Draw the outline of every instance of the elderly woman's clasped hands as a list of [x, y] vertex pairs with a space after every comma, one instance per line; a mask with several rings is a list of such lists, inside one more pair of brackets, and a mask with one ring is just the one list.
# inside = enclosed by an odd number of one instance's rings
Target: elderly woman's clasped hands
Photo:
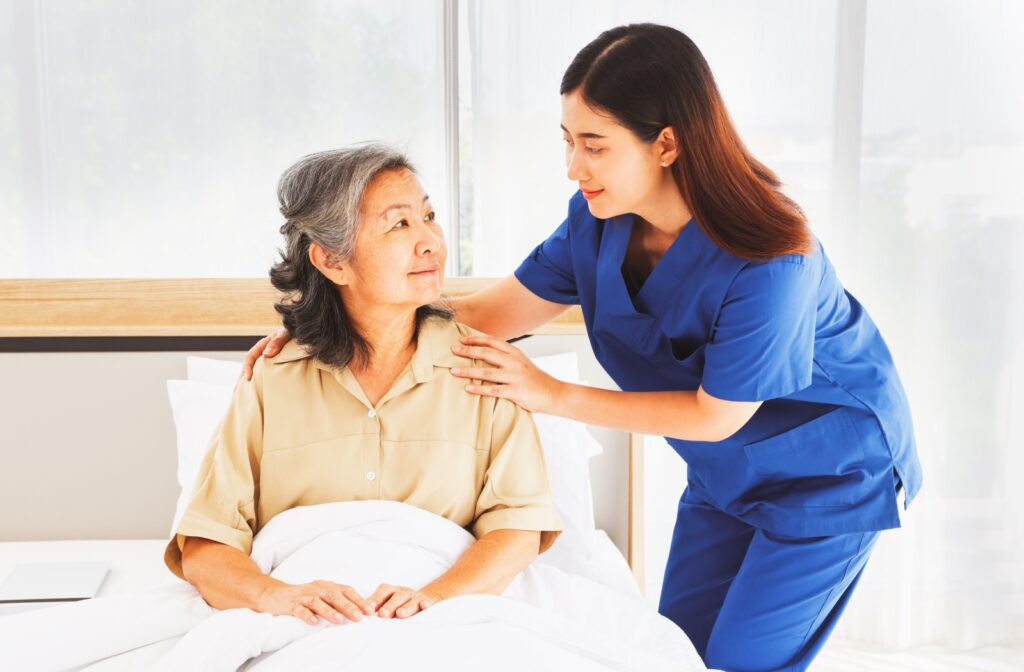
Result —
[[290, 615], [302, 619], [312, 625], [318, 624], [320, 617], [337, 624], [343, 623], [343, 617], [356, 623], [369, 615], [381, 618], [408, 618], [445, 599], [440, 588], [429, 586], [419, 590], [393, 584], [382, 584], [367, 598], [362, 597], [352, 586], [323, 580], [300, 584], [289, 584], [281, 582], [271, 587], [259, 598], [257, 611], [279, 615]]

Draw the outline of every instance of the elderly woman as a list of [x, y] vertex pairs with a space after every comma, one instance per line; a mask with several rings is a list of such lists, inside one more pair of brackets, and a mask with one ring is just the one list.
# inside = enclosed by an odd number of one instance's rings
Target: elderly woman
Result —
[[[448, 369], [475, 365], [451, 352], [471, 330], [451, 320], [451, 313], [438, 305], [446, 261], [446, 244], [429, 200], [407, 158], [387, 147], [373, 145], [309, 155], [287, 170], [278, 186], [287, 247], [269, 275], [285, 297], [276, 307], [293, 339], [276, 359], [255, 367], [253, 384], [240, 385], [200, 467], [194, 494], [164, 557], [173, 573], [193, 584], [211, 606], [221, 609], [246, 607], [256, 611], [338, 622], [368, 615], [408, 617], [445, 598], [474, 593], [500, 594], [518, 573], [552, 544], [562, 526], [550, 495], [541, 446], [531, 416], [510, 401], [469, 394]], [[278, 513], [297, 506], [351, 500], [394, 500], [426, 509], [468, 528], [477, 540], [449, 571], [423, 587], [381, 586], [370, 596], [359, 595], [352, 587], [322, 580], [293, 586], [262, 573], [249, 556], [254, 535]]]

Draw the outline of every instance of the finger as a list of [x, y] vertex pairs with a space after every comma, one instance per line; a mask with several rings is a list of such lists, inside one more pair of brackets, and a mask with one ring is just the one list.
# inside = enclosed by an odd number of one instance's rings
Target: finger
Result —
[[507, 362], [507, 355], [493, 348], [478, 346], [454, 346], [452, 349], [456, 354], [467, 358], [481, 360], [498, 367], [503, 367]]
[[263, 353], [265, 357], [272, 357], [279, 353], [285, 344], [291, 339], [287, 329], [282, 328], [270, 336], [270, 341], [267, 345]]
[[313, 612], [302, 604], [295, 604], [292, 608], [291, 615], [301, 619], [311, 625], [315, 625], [318, 623], [318, 619]]
[[252, 372], [252, 368], [263, 352], [269, 341], [270, 335], [259, 340], [248, 352], [243, 363], [243, 374], [247, 380], [251, 380]]
[[506, 383], [511, 382], [512, 377], [509, 373], [502, 369], [476, 368], [469, 368], [453, 367], [450, 372], [457, 377], [485, 381], [500, 383]]
[[511, 345], [504, 340], [489, 336], [464, 336], [459, 341], [465, 345], [482, 345], [487, 346], [508, 354], [514, 354], [518, 349]]
[[483, 396], [502, 398], [507, 398], [511, 396], [511, 391], [509, 385], [469, 384], [465, 386], [466, 391]]
[[350, 586], [344, 585], [339, 585], [340, 594], [349, 600], [363, 613], [369, 615], [374, 613], [375, 609], [371, 608], [367, 599], [362, 597], [355, 589]]
[[342, 623], [341, 614], [332, 605], [327, 602], [325, 598], [319, 597], [315, 597], [310, 603], [308, 607], [313, 613], [330, 621], [336, 623]]
[[414, 615], [420, 611], [420, 603], [424, 596], [419, 593], [413, 593], [406, 602], [398, 607], [395, 614], [398, 618], [407, 618]]
[[390, 618], [399, 607], [405, 603], [412, 594], [412, 590], [403, 589], [395, 592], [383, 605], [378, 612], [379, 617]]
[[378, 610], [378, 605], [382, 605], [395, 591], [397, 587], [386, 584], [381, 584], [367, 599], [367, 605], [375, 612]]
[[356, 622], [360, 621], [363, 616], [362, 610], [353, 602], [339, 592], [323, 598], [333, 608], [350, 620]]

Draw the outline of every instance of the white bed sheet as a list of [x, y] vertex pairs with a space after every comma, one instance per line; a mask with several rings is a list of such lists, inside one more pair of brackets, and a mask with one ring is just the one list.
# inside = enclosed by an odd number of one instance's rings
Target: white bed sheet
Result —
[[[111, 569], [99, 592], [98, 597], [124, 595], [158, 587], [180, 584], [180, 580], [168, 571], [163, 562], [163, 552], [167, 542], [162, 539], [139, 540], [72, 540], [29, 542], [0, 542], [0, 583], [15, 565], [22, 562], [81, 561], [107, 561]], [[640, 595], [627, 564], [619, 551], [603, 531], [597, 531], [591, 541], [589, 557], [582, 559], [581, 572], [605, 585], [636, 596]], [[93, 672], [111, 672], [145, 669], [160, 659], [183, 638], [176, 636], [75, 669]], [[0, 605], [0, 623], [3, 616], [30, 608], [48, 608], [54, 604], [35, 605]]]
[[[167, 540], [159, 539], [137, 540], [70, 540], [23, 542], [0, 542], [0, 584], [6, 578], [15, 565], [22, 563], [69, 561], [105, 561], [111, 568], [96, 597], [128, 594], [143, 590], [180, 583], [179, 579], [169, 572], [162, 559]], [[146, 669], [174, 646], [181, 637], [176, 637], [100, 661], [82, 669], [113, 672]], [[60, 603], [36, 604], [0, 604], [0, 620], [6, 615], [56, 606]]]
[[[103, 561], [110, 563], [110, 571], [96, 597], [103, 597], [128, 593], [181, 582], [163, 564], [163, 553], [168, 541], [163, 539], [144, 539], [140, 540], [74, 540], [11, 542], [0, 542], [0, 585], [5, 580], [15, 565], [22, 563], [70, 561]], [[634, 595], [640, 594], [628, 565], [615, 545], [603, 530], [597, 530], [592, 541], [591, 554], [585, 561], [588, 565], [587, 576], [603, 584]], [[32, 609], [52, 607], [54, 603], [27, 604], [0, 604], [0, 616]]]

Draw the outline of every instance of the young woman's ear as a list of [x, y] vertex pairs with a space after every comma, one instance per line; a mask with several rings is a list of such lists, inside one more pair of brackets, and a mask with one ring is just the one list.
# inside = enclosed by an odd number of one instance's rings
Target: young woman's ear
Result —
[[310, 261], [320, 272], [337, 285], [347, 285], [349, 280], [348, 277], [347, 265], [335, 262], [334, 255], [329, 253], [317, 243], [311, 242], [308, 251]]
[[680, 150], [676, 135], [672, 127], [669, 126], [662, 129], [654, 144], [657, 155], [658, 162], [664, 167], [670, 166], [676, 161], [679, 156]]

